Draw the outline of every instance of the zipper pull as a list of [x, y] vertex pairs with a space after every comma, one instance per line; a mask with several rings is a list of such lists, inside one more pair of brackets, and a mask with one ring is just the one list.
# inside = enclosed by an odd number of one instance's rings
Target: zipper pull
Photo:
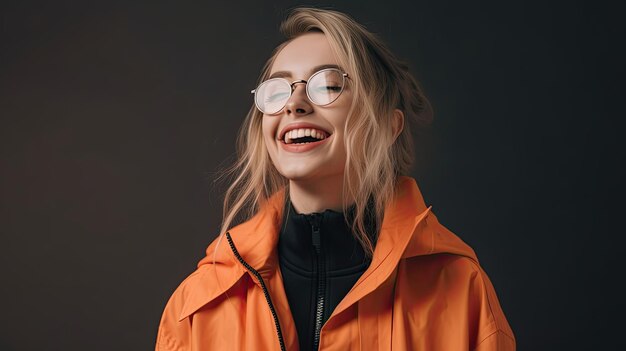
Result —
[[307, 218], [311, 226], [312, 232], [312, 241], [313, 245], [315, 248], [317, 253], [319, 253], [321, 249], [321, 239], [320, 230], [321, 214], [317, 213], [313, 213], [307, 216]]

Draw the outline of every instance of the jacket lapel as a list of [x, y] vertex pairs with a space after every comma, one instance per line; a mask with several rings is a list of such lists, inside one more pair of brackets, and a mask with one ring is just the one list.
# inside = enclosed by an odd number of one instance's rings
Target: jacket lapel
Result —
[[[183, 320], [204, 306], [223, 294], [240, 280], [247, 271], [235, 257], [229, 246], [224, 234], [213, 241], [206, 250], [206, 255], [198, 264], [198, 269], [181, 284], [182, 289], [188, 290], [179, 320]], [[228, 231], [239, 253], [246, 262], [260, 273], [264, 280], [269, 278], [276, 273], [278, 267], [276, 250], [279, 232], [278, 228], [282, 212], [284, 200], [284, 191], [280, 191], [275, 194], [264, 204], [259, 212], [249, 220], [232, 228]], [[258, 286], [259, 283], [254, 276], [249, 275]]]
[[432, 206], [427, 208], [422, 195], [414, 179], [407, 177], [400, 177], [397, 186], [395, 199], [387, 206], [378, 240], [370, 266], [353, 287], [333, 312], [328, 322], [364, 297], [377, 289], [393, 275], [400, 259], [423, 255], [442, 253], [449, 253], [466, 256], [478, 262], [473, 250], [450, 231], [440, 224], [432, 211]]
[[427, 208], [417, 187], [414, 180], [406, 177], [400, 177], [396, 199], [388, 205], [385, 214], [372, 260], [370, 266], [336, 308], [330, 318], [340, 313], [374, 290], [388, 279], [394, 271], [406, 248], [415, 235], [424, 235], [423, 231], [416, 230], [428, 215], [432, 206]]

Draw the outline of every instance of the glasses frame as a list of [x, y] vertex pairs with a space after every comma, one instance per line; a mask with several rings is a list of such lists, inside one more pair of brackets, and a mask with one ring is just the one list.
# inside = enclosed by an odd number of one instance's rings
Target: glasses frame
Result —
[[[308, 100], [313, 104], [317, 106], [326, 106], [331, 104], [336, 101], [345, 89], [346, 79], [347, 77], [349, 80], [349, 75], [341, 70], [337, 68], [325, 68], [313, 73], [308, 80], [297, 80], [290, 83], [287, 79], [283, 78], [272, 78], [264, 81], [258, 85], [256, 89], [251, 90], [251, 93], [254, 94], [254, 102], [256, 107], [261, 113], [269, 115], [273, 115], [277, 114], [282, 111], [293, 94], [296, 84], [305, 84], [305, 89]], [[335, 71], [341, 74], [342, 78], [342, 89], [333, 100], [327, 103], [323, 104], [315, 103], [311, 97], [308, 87], [309, 87], [308, 82], [317, 75], [327, 71]], [[256, 98], [256, 92], [264, 85], [272, 81], [283, 81], [287, 83], [290, 87], [290, 93], [283, 106], [275, 112], [271, 113], [267, 113], [260, 108]]]

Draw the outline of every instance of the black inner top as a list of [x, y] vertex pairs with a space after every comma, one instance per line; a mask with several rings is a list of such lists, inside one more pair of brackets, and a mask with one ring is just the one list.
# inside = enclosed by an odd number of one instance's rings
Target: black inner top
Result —
[[[319, 330], [354, 284], [369, 266], [370, 260], [365, 257], [364, 251], [352, 233], [350, 226], [346, 223], [343, 213], [327, 209], [322, 213], [298, 214], [291, 203], [287, 200], [278, 245], [279, 262], [286, 293], [298, 334], [300, 350], [304, 351], [316, 349], [319, 341]], [[366, 217], [366, 230], [371, 240], [375, 244], [375, 222], [372, 215]], [[348, 219], [352, 220], [355, 206], [348, 209]]]

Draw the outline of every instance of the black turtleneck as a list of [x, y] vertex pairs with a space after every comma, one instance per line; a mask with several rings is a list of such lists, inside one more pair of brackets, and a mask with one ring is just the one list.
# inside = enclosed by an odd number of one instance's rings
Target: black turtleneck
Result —
[[[279, 262], [285, 290], [296, 327], [301, 351], [317, 350], [319, 343], [319, 331], [335, 308], [369, 266], [370, 260], [365, 257], [364, 251], [352, 233], [350, 226], [346, 223], [343, 213], [327, 209], [322, 213], [298, 214], [291, 203], [287, 200], [278, 245]], [[365, 224], [370, 238], [374, 240], [375, 223], [370, 215]], [[354, 205], [348, 211], [349, 220], [353, 219]]]

